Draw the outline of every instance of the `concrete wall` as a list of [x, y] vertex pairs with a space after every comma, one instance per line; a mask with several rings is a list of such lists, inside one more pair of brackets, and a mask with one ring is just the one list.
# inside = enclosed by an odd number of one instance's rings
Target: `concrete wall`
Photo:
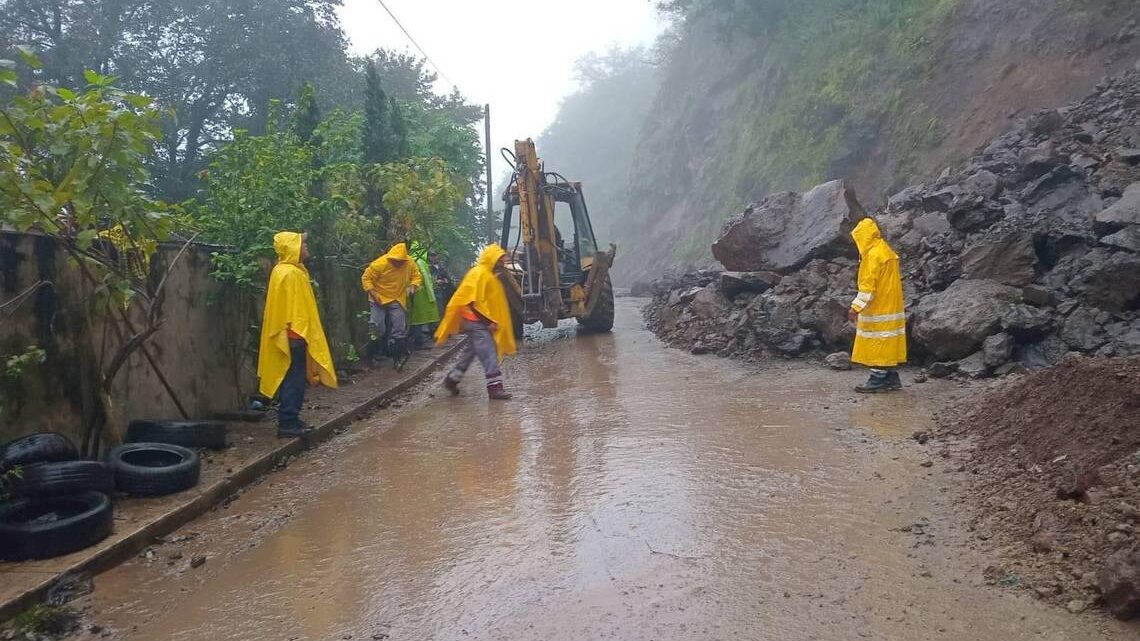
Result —
[[[94, 303], [96, 299], [83, 285], [75, 268], [48, 237], [0, 232], [0, 305], [41, 281], [46, 282], [22, 303], [0, 308], [0, 405], [0, 442], [28, 433], [47, 430], [63, 432], [79, 442], [94, 411], [100, 359], [109, 359], [120, 339]], [[207, 417], [216, 411], [241, 409], [256, 386], [256, 335], [261, 321], [261, 294], [243, 294], [214, 280], [210, 275], [213, 247], [195, 246], [186, 251], [167, 280], [163, 308], [166, 322], [146, 347], [192, 417]], [[342, 362], [351, 343], [359, 349], [367, 339], [366, 322], [357, 314], [366, 308], [357, 269], [327, 264], [314, 267], [326, 331], [338, 362]], [[113, 395], [115, 410], [103, 443], [120, 441], [128, 420], [135, 418], [179, 418], [177, 408], [140, 351], [135, 353], [116, 378]], [[45, 363], [28, 367], [19, 377], [7, 376], [4, 362], [9, 355], [22, 353], [34, 344], [48, 351]], [[178, 252], [178, 245], [161, 246], [152, 263], [151, 276], [152, 287]], [[137, 304], [131, 311], [137, 328], [142, 326]]]

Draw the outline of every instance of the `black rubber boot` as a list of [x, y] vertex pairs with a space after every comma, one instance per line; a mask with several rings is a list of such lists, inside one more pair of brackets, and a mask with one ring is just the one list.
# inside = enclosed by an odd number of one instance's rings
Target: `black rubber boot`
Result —
[[278, 438], [294, 438], [308, 436], [315, 428], [299, 419], [295, 421], [278, 425], [277, 434]]
[[451, 395], [456, 396], [460, 394], [459, 383], [458, 381], [452, 379], [449, 375], [444, 378], [442, 384], [443, 386]]
[[892, 387], [890, 380], [890, 375], [887, 373], [880, 374], [876, 373], [872, 373], [866, 383], [856, 386], [855, 391], [859, 393], [881, 393], [890, 391], [897, 388]]
[[901, 390], [903, 386], [899, 374], [897, 370], [890, 370], [887, 375], [887, 382], [891, 390]]

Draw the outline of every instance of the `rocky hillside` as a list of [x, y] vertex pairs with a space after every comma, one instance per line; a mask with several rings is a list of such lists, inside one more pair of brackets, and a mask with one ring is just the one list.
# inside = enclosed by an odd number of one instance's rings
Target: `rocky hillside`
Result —
[[[912, 362], [926, 361], [932, 374], [978, 377], [1052, 365], [1070, 351], [1107, 356], [1140, 354], [1140, 74], [1138, 70], [1101, 84], [1086, 99], [1068, 107], [1035, 112], [1015, 129], [998, 137], [963, 164], [946, 170], [934, 181], [908, 187], [891, 196], [884, 211], [874, 213], [886, 238], [900, 253], [907, 293]], [[652, 328], [670, 342], [700, 352], [747, 356], [769, 354], [786, 356], [849, 348], [854, 329], [844, 316], [854, 292], [857, 255], [847, 231], [865, 213], [846, 182], [833, 181], [805, 193], [778, 193], [751, 205], [727, 222], [712, 250], [730, 272], [698, 271], [656, 281], [646, 314]]]
[[1067, 103], [1089, 93], [1103, 77], [1129, 71], [1140, 57], [1136, 25], [1140, 4], [1132, 0], [821, 0], [799, 4], [773, 18], [748, 21], [749, 12], [779, 4], [696, 0], [679, 4], [714, 8], [684, 15], [661, 66], [659, 91], [646, 119], [628, 171], [628, 188], [621, 202], [590, 201], [596, 216], [613, 218], [613, 237], [632, 260], [616, 261], [616, 277], [622, 285], [652, 278], [677, 265], [710, 266], [709, 248], [726, 216], [776, 190], [798, 190], [841, 177], [874, 209], [905, 184], [936, 178], [947, 165], [958, 163], [1040, 107]]

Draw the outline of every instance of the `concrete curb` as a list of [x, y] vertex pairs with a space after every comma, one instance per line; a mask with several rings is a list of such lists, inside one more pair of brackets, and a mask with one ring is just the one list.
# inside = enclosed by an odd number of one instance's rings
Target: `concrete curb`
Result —
[[291, 458], [314, 446], [335, 436], [337, 431], [418, 384], [457, 352], [464, 342], [458, 341], [411, 375], [368, 400], [316, 427], [313, 434], [305, 439], [295, 438], [284, 441], [276, 448], [251, 461], [225, 478], [204, 489], [196, 498], [175, 508], [151, 521], [93, 556], [78, 562], [0, 605], [0, 624], [44, 599], [49, 589], [65, 574], [83, 574], [96, 575], [114, 567], [135, 555], [152, 543], [155, 538], [169, 533], [210, 510], [213, 506], [271, 472]]

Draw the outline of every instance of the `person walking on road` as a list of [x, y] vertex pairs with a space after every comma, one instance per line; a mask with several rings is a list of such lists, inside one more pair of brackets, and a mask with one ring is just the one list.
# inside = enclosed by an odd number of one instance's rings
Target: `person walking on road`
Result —
[[467, 338], [458, 361], [444, 379], [443, 386], [454, 395], [459, 394], [459, 383], [474, 360], [478, 358], [484, 370], [488, 395], [492, 400], [506, 400], [512, 397], [504, 388], [500, 365], [502, 358], [517, 351], [511, 318], [511, 313], [504, 288], [496, 272], [504, 270], [506, 252], [499, 245], [491, 244], [483, 250], [476, 263], [466, 274], [448, 303], [444, 317], [436, 333], [436, 342], [442, 344], [452, 335], [462, 332]]
[[875, 221], [870, 218], [863, 218], [851, 233], [861, 258], [858, 274], [858, 293], [851, 304], [848, 316], [856, 325], [856, 335], [851, 361], [871, 368], [868, 382], [856, 387], [856, 391], [863, 393], [875, 393], [897, 390], [903, 387], [896, 367], [906, 361], [906, 315], [899, 257], [883, 238]]
[[387, 334], [387, 342], [383, 346], [388, 355], [398, 359], [407, 353], [408, 326], [407, 321], [408, 299], [423, 283], [419, 270], [410, 258], [405, 243], [397, 243], [389, 251], [372, 262], [363, 272], [361, 280], [363, 290], [368, 294], [370, 303], [370, 324], [376, 340], [383, 339]]
[[411, 243], [411, 255], [421, 277], [422, 285], [410, 299], [410, 322], [416, 348], [430, 347], [430, 339], [435, 326], [440, 320], [441, 316], [437, 302], [433, 280], [427, 259], [427, 250], [416, 242]]
[[320, 318], [308, 271], [303, 263], [308, 257], [306, 235], [294, 232], [279, 232], [274, 237], [274, 246], [278, 259], [269, 279], [261, 332], [258, 365], [261, 394], [268, 398], [278, 395], [278, 438], [303, 436], [312, 429], [299, 417], [308, 383], [319, 383], [332, 388], [338, 387], [330, 351]]

